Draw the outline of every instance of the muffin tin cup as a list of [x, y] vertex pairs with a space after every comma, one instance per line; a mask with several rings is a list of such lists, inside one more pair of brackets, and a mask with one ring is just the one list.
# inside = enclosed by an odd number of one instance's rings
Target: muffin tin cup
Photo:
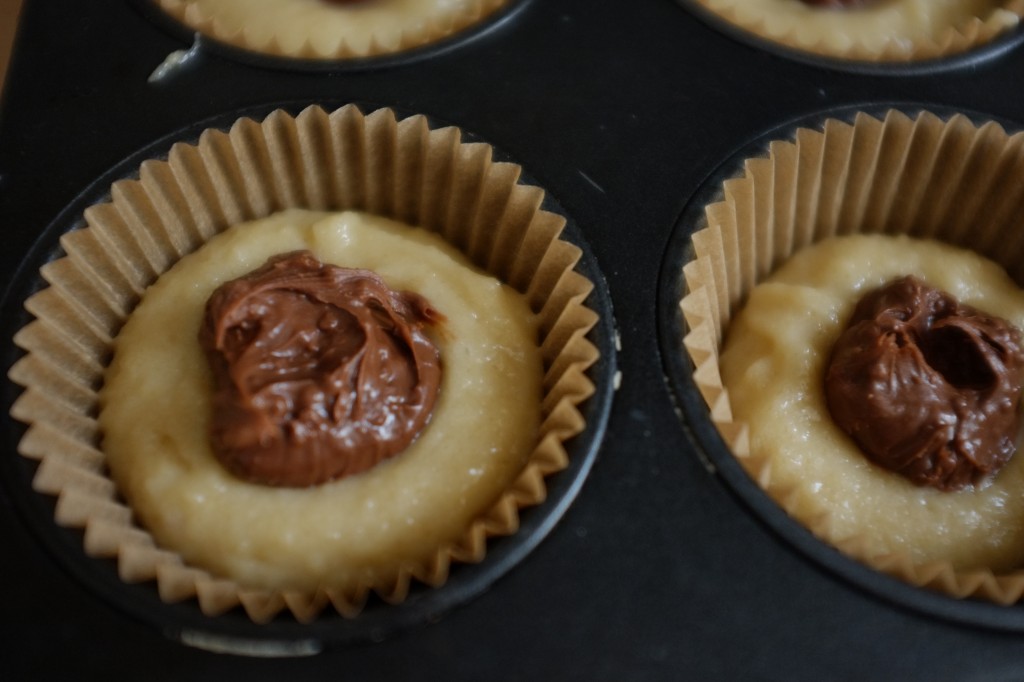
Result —
[[980, 44], [954, 53], [913, 60], [883, 60], [849, 59], [821, 54], [773, 40], [733, 23], [695, 0], [675, 0], [705, 24], [734, 40], [749, 46], [789, 60], [824, 69], [863, 75], [897, 77], [928, 76], [983, 66], [998, 59], [1019, 46], [1024, 40], [1024, 18], [1018, 26], [1007, 30]]
[[[683, 348], [683, 339], [692, 329], [680, 304], [689, 291], [682, 275], [684, 266], [695, 261], [697, 255], [692, 241], [693, 233], [709, 224], [705, 212], [710, 205], [723, 206], [725, 182], [742, 177], [750, 159], [766, 165], [770, 143], [791, 144], [799, 130], [811, 137], [820, 137], [824, 125], [853, 125], [859, 117], [867, 116], [879, 121], [891, 117], [904, 129], [920, 118], [928, 119], [924, 127], [936, 131], [953, 119], [961, 130], [992, 123], [999, 128], [987, 128], [994, 137], [1020, 127], [979, 114], [907, 104], [872, 104], [825, 111], [780, 126], [740, 149], [713, 172], [690, 198], [676, 224], [665, 255], [659, 281], [658, 309], [660, 322], [658, 333], [666, 377], [689, 440], [711, 473], [720, 478], [758, 520], [816, 564], [876, 596], [891, 603], [954, 622], [1016, 632], [1024, 631], [1024, 607], [1019, 600], [1004, 606], [979, 597], [955, 598], [944, 593], [988, 589], [981, 582], [973, 588], [964, 587], [974, 584], [970, 578], [955, 578], [940, 570], [907, 576], [904, 564], [869, 566], [862, 562], [866, 557], [852, 558], [829, 544], [784, 510], [768, 492], [739, 461], [729, 444], [738, 436], [738, 425], [715, 426], [728, 413], [713, 389], [709, 392], [709, 365], [700, 359], [695, 373], [694, 358]], [[1012, 274], [1020, 281], [1022, 268], [1012, 256], [1007, 256]], [[828, 234], [829, 229], [817, 227], [808, 244]], [[776, 266], [763, 259], [757, 268], [770, 272]], [[735, 311], [744, 297], [739, 295], [728, 306]], [[961, 234], [959, 244], [966, 247], [971, 237]], [[692, 307], [687, 303], [687, 316], [694, 320]], [[910, 224], [920, 230], [923, 226], [911, 219]], [[910, 585], [908, 578], [918, 582], [921, 586]], [[845, 548], [857, 555], [856, 546]], [[874, 227], [886, 232], [885, 224]], [[753, 284], [744, 284], [744, 293]]]
[[267, 69], [302, 72], [366, 71], [398, 67], [441, 56], [488, 37], [509, 27], [534, 0], [509, 0], [507, 4], [474, 23], [457, 30], [451, 34], [419, 45], [392, 52], [344, 58], [322, 58], [294, 57], [272, 54], [239, 46], [195, 30], [163, 10], [152, 0], [132, 0], [133, 4], [142, 15], [166, 32], [191, 45], [199, 52], [220, 56], [233, 61]]
[[[441, 587], [430, 587], [413, 581], [403, 596], [389, 595], [390, 605], [372, 593], [358, 614], [323, 611], [310, 622], [308, 613], [298, 620], [257, 609], [256, 617], [235, 607], [214, 615], [205, 614], [193, 598], [162, 595], [151, 580], [126, 582], [118, 573], [126, 568], [113, 558], [90, 556], [83, 548], [83, 533], [78, 522], [58, 526], [53, 517], [66, 501], [33, 491], [33, 487], [54, 493], [40, 478], [41, 467], [34, 460], [15, 456], [0, 459], [9, 494], [40, 541], [66, 570], [114, 605], [157, 628], [172, 639], [203, 648], [252, 655], [300, 655], [361, 641], [376, 641], [403, 629], [439, 618], [443, 613], [481, 593], [526, 556], [551, 530], [577, 495], [598, 453], [611, 405], [615, 367], [614, 331], [610, 299], [600, 271], [579, 230], [551, 197], [536, 189], [518, 169], [488, 145], [461, 140], [490, 159], [518, 180], [512, 191], [535, 196], [545, 221], [565, 222], [561, 238], [578, 259], [573, 273], [566, 272], [559, 281], [593, 284], [580, 289], [593, 312], [583, 316], [591, 321], [573, 333], [565, 346], [583, 354], [566, 366], [564, 352], [546, 351], [545, 368], [552, 368], [546, 381], [546, 393], [562, 391], [548, 385], [559, 376], [580, 388], [579, 379], [592, 388], [566, 397], [578, 406], [578, 426], [554, 426], [564, 434], [566, 461], [530, 465], [514, 486], [521, 488], [523, 475], [533, 481], [530, 501], [520, 506], [517, 529], [486, 533], [486, 552], [465, 563], [453, 562]], [[304, 111], [306, 116], [320, 116], [314, 110], [287, 103], [234, 112], [189, 127], [156, 142], [128, 158], [90, 185], [42, 234], [7, 291], [2, 305], [12, 334], [32, 320], [21, 304], [46, 287], [39, 268], [49, 269], [65, 253], [57, 241], [85, 225], [85, 210], [108, 200], [137, 181], [144, 161], [168, 159], [174, 143], [194, 143], [203, 131], [222, 131], [239, 120], [263, 120], [271, 126], [287, 125], [292, 112]], [[408, 127], [437, 129], [422, 117], [394, 118], [393, 111], [380, 109], [365, 116], [357, 108], [347, 107], [333, 113], [352, 120], [405, 121]], [[6, 434], [11, 452], [25, 444], [26, 427], [9, 421]], [[16, 381], [26, 377], [19, 369], [27, 355], [11, 345], [6, 355]], [[545, 403], [545, 415], [559, 424], [568, 416], [563, 400]], [[8, 383], [4, 389], [4, 404], [17, 413], [22, 390]], [[548, 338], [554, 338], [564, 323], [560, 317]], [[575, 369], [585, 370], [585, 375], [572, 380]], [[539, 289], [530, 289], [535, 307]], [[451, 129], [458, 145], [458, 131]], [[476, 259], [484, 257], [477, 248]]]

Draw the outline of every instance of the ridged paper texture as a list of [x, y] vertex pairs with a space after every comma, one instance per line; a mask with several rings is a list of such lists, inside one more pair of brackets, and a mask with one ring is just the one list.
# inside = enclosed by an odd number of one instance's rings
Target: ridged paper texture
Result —
[[828, 119], [820, 130], [799, 129], [792, 140], [771, 142], [765, 158], [748, 159], [741, 176], [725, 182], [722, 200], [706, 207], [706, 227], [692, 235], [696, 258], [683, 267], [687, 292], [680, 304], [688, 331], [682, 345], [693, 363], [695, 382], [721, 435], [749, 474], [780, 506], [819, 537], [854, 558], [915, 585], [936, 589], [956, 597], [979, 597], [1004, 604], [1015, 603], [1024, 592], [1024, 570], [995, 576], [991, 571], [958, 571], [950, 564], [915, 565], [908, 554], [883, 552], [866, 537], [837, 537], [827, 514], [814, 513], [813, 491], [774, 484], [769, 461], [749, 448], [746, 425], [734, 421], [718, 366], [718, 353], [731, 316], [739, 309], [754, 286], [797, 250], [832, 236], [854, 233], [904, 234], [935, 239], [975, 251], [1003, 266], [1018, 284], [1024, 282], [1024, 234], [1019, 226], [1024, 210], [1024, 134], [1009, 135], [996, 123], [975, 124], [960, 114], [945, 120], [925, 111], [913, 117], [892, 110], [882, 120], [861, 112], [852, 123]]
[[[41, 461], [34, 487], [58, 498], [57, 523], [85, 529], [85, 550], [98, 556], [116, 556], [121, 577], [130, 582], [154, 580], [166, 602], [197, 598], [204, 613], [215, 615], [241, 605], [256, 622], [265, 622], [287, 608], [301, 621], [311, 620], [327, 605], [346, 616], [356, 616], [371, 590], [392, 603], [404, 600], [413, 579], [435, 587], [445, 582], [451, 561], [478, 562], [485, 558], [487, 538], [517, 532], [520, 508], [545, 500], [544, 476], [568, 465], [565, 442], [587, 426], [577, 406], [595, 391], [585, 372], [598, 358], [598, 350], [585, 338], [598, 316], [584, 304], [593, 284], [574, 270], [581, 250], [559, 238], [565, 219], [540, 208], [543, 191], [519, 183], [520, 167], [493, 161], [489, 145], [463, 143], [457, 128], [432, 129], [420, 115], [400, 120], [388, 109], [365, 115], [353, 105], [331, 112], [312, 106], [295, 117], [278, 110], [261, 121], [241, 119], [229, 131], [207, 130], [196, 145], [176, 144], [165, 160], [145, 161], [136, 180], [117, 182], [111, 190], [111, 201], [86, 210], [87, 227], [61, 239], [66, 256], [44, 267], [41, 274], [50, 285], [25, 303], [36, 319], [15, 336], [26, 355], [10, 370], [11, 379], [26, 388], [11, 413], [30, 427], [19, 448], [23, 455]], [[399, 566], [372, 584], [308, 594], [253, 591], [185, 564], [177, 554], [161, 549], [144, 529], [136, 527], [105, 471], [97, 426], [97, 395], [117, 332], [148, 285], [182, 257], [225, 228], [290, 207], [368, 211], [433, 230], [465, 252], [477, 265], [523, 292], [538, 318], [544, 369], [542, 424], [535, 451], [516, 481], [453, 545], [441, 547], [425, 564]]]

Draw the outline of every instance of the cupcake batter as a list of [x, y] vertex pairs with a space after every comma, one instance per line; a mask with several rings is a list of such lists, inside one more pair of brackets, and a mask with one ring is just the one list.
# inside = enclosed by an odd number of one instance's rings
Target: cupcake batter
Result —
[[1004, 318], [1019, 328], [1024, 324], [1024, 294], [999, 267], [976, 254], [938, 243], [891, 237], [862, 235], [829, 240], [800, 251], [768, 279], [757, 286], [729, 328], [720, 364], [736, 421], [749, 424], [751, 457], [768, 458], [773, 487], [794, 504], [793, 516], [806, 519], [828, 515], [837, 540], [867, 535], [881, 553], [907, 551], [916, 562], [949, 561], [957, 569], [986, 568], [999, 571], [1024, 565], [1024, 469], [1024, 457], [1017, 453], [991, 483], [952, 493], [918, 486], [903, 477], [873, 464], [833, 421], [825, 401], [824, 376], [832, 348], [862, 294], [909, 272], [976, 309]]
[[812, 6], [800, 0], [697, 0], [705, 7], [724, 16], [737, 25], [770, 39], [777, 40], [801, 49], [839, 56], [856, 46], [861, 46], [871, 52], [881, 52], [890, 43], [908, 49], [923, 41], [940, 43], [949, 30], [962, 28], [975, 18], [987, 20], [991, 17], [1008, 27], [1016, 25], [1018, 16], [1000, 8], [1003, 3], [998, 0], [880, 0], [842, 9]]
[[[142, 524], [166, 547], [180, 553], [185, 560], [251, 587], [312, 591], [319, 587], [369, 585], [393, 575], [403, 565], [425, 561], [441, 547], [460, 540], [472, 520], [488, 509], [518, 475], [536, 444], [540, 416], [541, 368], [534, 318], [521, 296], [495, 279], [474, 269], [462, 254], [437, 236], [381, 218], [356, 213], [326, 214], [292, 210], [228, 230], [185, 258], [150, 287], [117, 338], [114, 357], [101, 395], [103, 446], [112, 475]], [[260, 267], [273, 255], [308, 249], [323, 262], [375, 271], [394, 289], [414, 291], [426, 297], [446, 319], [442, 332], [433, 335], [445, 368], [430, 424], [405, 451], [360, 474], [310, 488], [280, 488], [245, 482], [231, 475], [212, 454], [208, 439], [212, 379], [197, 338], [207, 298], [221, 284]]]
[[326, 58], [354, 57], [394, 52], [442, 38], [478, 21], [506, 4], [508, 0], [362, 0], [346, 3], [324, 0], [155, 0], [164, 10], [184, 23], [213, 37], [240, 47], [289, 57]]

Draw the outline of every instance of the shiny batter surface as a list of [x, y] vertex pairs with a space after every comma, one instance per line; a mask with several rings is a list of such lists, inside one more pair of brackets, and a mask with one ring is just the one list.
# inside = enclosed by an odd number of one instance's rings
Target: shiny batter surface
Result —
[[[161, 545], [179, 552], [188, 562], [254, 587], [311, 590], [319, 586], [371, 584], [376, 577], [392, 573], [399, 564], [428, 558], [444, 543], [458, 541], [473, 518], [488, 509], [519, 473], [537, 441], [542, 370], [533, 315], [519, 294], [469, 265], [463, 255], [434, 235], [380, 218], [356, 213], [326, 214], [292, 210], [230, 229], [181, 261], [149, 289], [119, 335], [101, 396], [102, 445], [111, 473], [138, 518]], [[363, 473], [311, 488], [276, 488], [240, 481], [213, 457], [208, 441], [212, 379], [197, 338], [206, 301], [218, 285], [255, 269], [273, 255], [307, 248], [325, 263], [374, 270], [393, 288], [422, 293], [447, 319], [443, 333], [436, 337], [445, 368], [431, 423], [407, 450]]]
[[947, 560], [957, 568], [985, 567], [1000, 571], [1024, 564], [1024, 460], [1018, 452], [988, 486], [949, 493], [919, 486], [870, 462], [832, 420], [825, 401], [824, 376], [831, 350], [862, 294], [897, 277], [911, 273], [980, 310], [1005, 318], [1017, 327], [1024, 325], [1024, 294], [999, 267], [973, 253], [934, 242], [879, 236], [858, 236], [829, 240], [800, 251], [772, 276], [757, 286], [729, 328], [721, 361], [722, 379], [728, 390], [735, 420], [749, 424], [752, 458], [767, 458], [773, 496], [796, 490], [794, 515], [805, 522], [826, 513], [831, 517], [835, 540], [867, 535], [881, 552], [905, 550], [918, 562]]

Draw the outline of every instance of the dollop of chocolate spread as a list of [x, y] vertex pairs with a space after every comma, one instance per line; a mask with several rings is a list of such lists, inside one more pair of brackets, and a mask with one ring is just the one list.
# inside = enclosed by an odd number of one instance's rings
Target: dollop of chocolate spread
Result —
[[835, 422], [854, 439], [868, 458], [916, 483], [950, 491], [976, 484], [1000, 469], [1014, 453], [1019, 424], [1024, 358], [1021, 332], [1002, 319], [985, 314], [928, 285], [911, 275], [891, 282], [865, 295], [858, 303], [849, 324], [833, 348], [825, 384], [828, 405]]
[[408, 447], [428, 422], [437, 396], [442, 371], [439, 351], [424, 329], [445, 319], [421, 295], [393, 291], [373, 272], [322, 264], [308, 251], [279, 255], [248, 275], [221, 285], [208, 300], [199, 339], [210, 365], [215, 384], [210, 438], [215, 455], [230, 472], [245, 480], [275, 486], [310, 486], [364, 471]]

